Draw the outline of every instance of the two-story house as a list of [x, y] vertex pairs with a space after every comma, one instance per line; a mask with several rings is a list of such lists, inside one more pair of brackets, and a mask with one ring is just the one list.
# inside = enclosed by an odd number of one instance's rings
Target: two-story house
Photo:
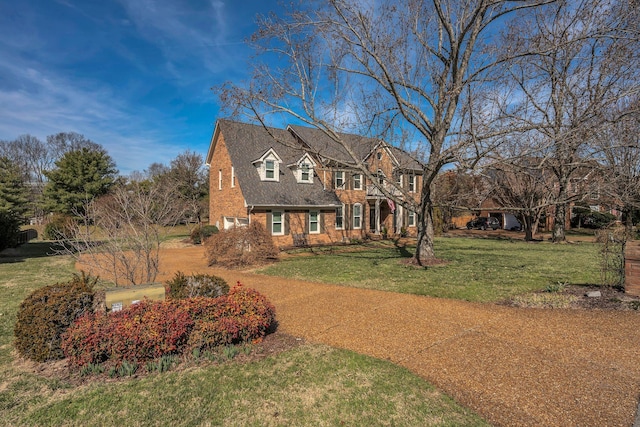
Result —
[[210, 223], [222, 229], [245, 225], [253, 221], [260, 221], [273, 237], [276, 245], [283, 246], [340, 242], [386, 233], [415, 235], [416, 214], [383, 195], [379, 188], [385, 187], [396, 201], [403, 197], [397, 187], [404, 189], [405, 194], [417, 200], [421, 183], [422, 165], [405, 152], [380, 140], [345, 134], [340, 135], [361, 164], [365, 164], [377, 182], [370, 182], [357, 166], [354, 156], [320, 130], [298, 126], [289, 126], [285, 129], [270, 128], [220, 119], [216, 125], [207, 157], [210, 175]]

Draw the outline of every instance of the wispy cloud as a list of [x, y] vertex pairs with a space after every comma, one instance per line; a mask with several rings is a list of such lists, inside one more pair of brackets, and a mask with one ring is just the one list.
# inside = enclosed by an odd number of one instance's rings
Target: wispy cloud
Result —
[[218, 109], [209, 87], [243, 75], [249, 52], [243, 41], [252, 30], [254, 14], [273, 6], [260, 0], [233, 2], [229, 0], [187, 0], [179, 2], [164, 0], [118, 0], [114, 2], [83, 2], [71, 0], [56, 0], [49, 2], [22, 0], [0, 14], [0, 139], [11, 139], [26, 133], [42, 138], [63, 131], [76, 131], [105, 146], [123, 172], [145, 168], [152, 162], [167, 162], [186, 148], [205, 153]]

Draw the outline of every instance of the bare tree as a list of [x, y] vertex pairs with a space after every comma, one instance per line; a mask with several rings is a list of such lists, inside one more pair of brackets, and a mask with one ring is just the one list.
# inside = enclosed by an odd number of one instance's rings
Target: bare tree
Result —
[[195, 219], [199, 225], [202, 223], [202, 217], [207, 204], [205, 199], [208, 193], [208, 174], [204, 167], [204, 162], [201, 155], [187, 150], [171, 161], [169, 169], [167, 173], [167, 177], [177, 192], [179, 199], [185, 206], [185, 213], [187, 221]]
[[633, 218], [633, 213], [640, 210], [640, 102], [636, 101], [620, 113], [614, 114], [619, 118], [606, 126], [598, 133], [597, 144], [599, 150], [597, 154], [602, 170], [603, 183], [602, 188], [604, 198], [608, 199], [611, 204], [620, 208], [627, 231], [628, 237], [632, 236]]
[[488, 185], [486, 196], [494, 201], [500, 208], [516, 215], [520, 221], [525, 232], [525, 240], [532, 241], [537, 231], [541, 218], [548, 208], [554, 204], [553, 189], [554, 181], [551, 170], [545, 167], [545, 157], [534, 148], [542, 146], [539, 141], [532, 141], [533, 134], [529, 132], [521, 135], [515, 135], [502, 145], [500, 152], [487, 157], [482, 168], [482, 172]]
[[[174, 201], [178, 195], [173, 187], [145, 179], [134, 179], [127, 182], [121, 182], [112, 189], [111, 193], [96, 200], [88, 200], [85, 206], [82, 219], [70, 223], [66, 230], [60, 237], [60, 247], [55, 251], [59, 253], [73, 256], [82, 263], [105, 273], [114, 280], [116, 285], [126, 284], [130, 285], [154, 282], [159, 270], [159, 249], [168, 229], [183, 216], [183, 212]], [[94, 224], [87, 228], [86, 224]]]
[[553, 237], [554, 242], [564, 241], [567, 206], [572, 196], [569, 190], [571, 180], [579, 170], [591, 167], [592, 144], [599, 128], [604, 125], [607, 112], [638, 90], [638, 53], [637, 22], [628, 19], [635, 6], [631, 2], [612, 0], [587, 0], [576, 2], [562, 0], [552, 3], [510, 22], [505, 33], [505, 57], [514, 57], [518, 59], [510, 62], [506, 72], [513, 83], [510, 101], [502, 111], [513, 120], [516, 127], [533, 129], [535, 140], [540, 140], [544, 161], [541, 166], [553, 171], [555, 179], [553, 194], [555, 207]]
[[[260, 28], [253, 39], [264, 61], [256, 66], [252, 79], [245, 87], [228, 83], [219, 89], [223, 103], [235, 111], [243, 110], [264, 123], [269, 113], [279, 114], [320, 129], [348, 152], [361, 172], [375, 182], [362, 160], [343, 139], [341, 131], [353, 131], [399, 143], [399, 136], [415, 141], [416, 145], [407, 147], [423, 154], [424, 164], [420, 201], [416, 203], [409, 196], [396, 201], [418, 213], [418, 242], [415, 258], [417, 262], [434, 257], [434, 222], [433, 185], [438, 172], [446, 165], [468, 155], [482, 155], [485, 150], [478, 145], [484, 139], [465, 137], [472, 121], [462, 108], [487, 79], [490, 71], [498, 62], [494, 53], [497, 27], [505, 17], [515, 11], [528, 9], [547, 2], [542, 0], [513, 1], [411, 0], [400, 4], [391, 1], [367, 2], [352, 0], [332, 0], [302, 4], [284, 17], [271, 16], [262, 18], [259, 23]], [[386, 197], [396, 198], [389, 190], [379, 188]]]

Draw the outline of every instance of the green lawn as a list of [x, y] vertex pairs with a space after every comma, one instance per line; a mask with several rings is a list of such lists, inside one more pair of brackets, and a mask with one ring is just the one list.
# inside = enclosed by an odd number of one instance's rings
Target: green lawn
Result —
[[47, 378], [33, 373], [15, 359], [13, 347], [13, 327], [20, 302], [36, 288], [59, 281], [68, 280], [73, 272], [73, 261], [66, 257], [48, 257], [46, 242], [25, 244], [15, 258], [0, 257], [0, 426], [29, 425], [214, 425], [290, 426], [383, 425], [484, 426], [485, 422], [405, 369], [387, 362], [345, 351], [317, 345], [305, 345], [259, 361], [245, 364], [231, 362], [221, 365], [196, 366], [166, 373], [115, 381], [103, 379], [83, 386], [75, 386], [63, 380]]
[[337, 248], [332, 251], [317, 251], [313, 254], [303, 253], [298, 256], [287, 257], [279, 262], [259, 271], [264, 274], [310, 280], [356, 287], [481, 302], [499, 301], [515, 295], [541, 289], [558, 282], [573, 284], [592, 284], [600, 282], [598, 246], [592, 243], [554, 244], [547, 242], [530, 242], [503, 240], [463, 238], [437, 238], [435, 244], [436, 255], [448, 263], [423, 269], [405, 265], [400, 261], [412, 256], [414, 247], [397, 247], [390, 241], [375, 242], [362, 248], [348, 247]]

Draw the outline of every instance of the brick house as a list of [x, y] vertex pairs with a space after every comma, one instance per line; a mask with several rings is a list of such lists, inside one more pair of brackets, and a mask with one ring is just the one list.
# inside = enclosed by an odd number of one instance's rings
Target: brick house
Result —
[[332, 243], [365, 238], [374, 235], [405, 233], [409, 235], [416, 235], [416, 215], [385, 197], [379, 189], [383, 185], [398, 201], [402, 194], [390, 181], [401, 187], [407, 195], [417, 200], [421, 183], [422, 165], [405, 152], [380, 140], [345, 134], [340, 135], [359, 160], [366, 165], [377, 181], [372, 183], [358, 170], [352, 156], [340, 145], [319, 130], [300, 126], [289, 126], [285, 129], [270, 128], [220, 119], [216, 124], [206, 160], [210, 175], [210, 224], [226, 229], [259, 220], [272, 235], [275, 243], [280, 246]]

